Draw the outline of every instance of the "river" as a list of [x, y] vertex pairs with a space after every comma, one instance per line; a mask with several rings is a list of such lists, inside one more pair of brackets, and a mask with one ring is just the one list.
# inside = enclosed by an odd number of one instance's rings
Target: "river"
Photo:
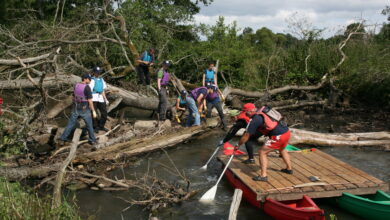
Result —
[[[215, 149], [216, 144], [224, 134], [222, 131], [212, 131], [188, 142], [167, 150], [167, 152], [172, 159], [179, 170], [184, 171], [191, 182], [191, 189], [195, 189], [200, 190], [200, 193], [191, 199], [180, 204], [159, 210], [157, 216], [160, 219], [185, 220], [212, 220], [227, 219], [229, 214], [230, 204], [234, 190], [223, 178], [218, 187], [216, 199], [212, 204], [203, 204], [198, 201], [199, 197], [207, 190], [214, 185], [217, 178], [221, 170], [221, 165], [217, 160], [213, 160], [209, 166], [207, 171], [200, 171], [199, 168], [204, 164]], [[121, 191], [117, 192], [95, 191], [87, 189], [76, 192], [77, 203], [82, 217], [92, 216], [96, 219], [108, 219], [112, 220], [133, 219], [148, 219], [149, 213], [139, 206], [133, 206], [128, 209], [129, 205], [120, 198], [128, 199], [132, 192], [125, 192]], [[347, 147], [320, 147], [321, 150], [334, 156], [380, 179], [390, 183], [390, 153], [377, 150]], [[111, 177], [122, 178], [124, 174], [129, 180], [135, 174], [142, 175], [147, 171], [148, 165], [150, 170], [155, 170], [158, 177], [173, 181], [181, 179], [174, 176], [161, 166], [162, 163], [171, 167], [171, 163], [165, 153], [159, 151], [142, 156], [133, 166], [122, 169], [115, 170], [110, 173]], [[242, 201], [238, 214], [238, 219], [243, 220], [268, 219], [272, 219], [260, 210], [256, 209], [244, 201]], [[357, 220], [358, 218], [330, 204], [325, 200], [315, 200], [319, 207], [325, 210], [327, 217], [330, 214], [335, 214], [339, 220], [347, 219], [350, 220]]]

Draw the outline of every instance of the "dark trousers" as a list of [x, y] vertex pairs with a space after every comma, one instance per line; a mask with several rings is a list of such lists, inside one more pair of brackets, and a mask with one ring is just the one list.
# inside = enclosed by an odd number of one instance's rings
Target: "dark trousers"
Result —
[[137, 70], [139, 78], [139, 83], [142, 84], [146, 85], [150, 85], [150, 76], [149, 67], [147, 65], [143, 65], [141, 64], [137, 66]]
[[259, 134], [261, 133], [255, 135], [251, 135], [250, 139], [247, 141], [245, 145], [246, 149], [246, 150], [248, 154], [249, 159], [253, 159], [254, 157], [253, 148], [260, 143], [258, 143], [258, 139], [261, 135]]
[[107, 112], [106, 103], [104, 102], [93, 102], [95, 110], [95, 111], [98, 110], [100, 111], [100, 118], [95, 118], [93, 121], [93, 126], [95, 129], [98, 128], [104, 128], [105, 122], [106, 124], [107, 116]]
[[158, 106], [159, 118], [161, 120], [165, 120], [166, 118], [166, 113], [168, 104], [167, 93], [167, 89], [165, 87], [161, 87], [160, 91], [159, 92], [159, 102]]
[[217, 110], [223, 126], [226, 127], [226, 123], [224, 119], [224, 116], [222, 106], [220, 101], [214, 103], [212, 102], [207, 102], [206, 107], [207, 105], [207, 112], [206, 117], [209, 118], [211, 117], [211, 113], [213, 108], [215, 107]]

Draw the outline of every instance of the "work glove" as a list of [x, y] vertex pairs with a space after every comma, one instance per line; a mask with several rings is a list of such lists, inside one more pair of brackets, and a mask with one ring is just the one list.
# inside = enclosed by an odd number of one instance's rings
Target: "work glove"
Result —
[[218, 144], [218, 146], [222, 146], [224, 144], [223, 140], [220, 140]]
[[95, 112], [93, 109], [92, 114], [93, 118], [97, 118], [96, 110]]
[[105, 100], [106, 105], [109, 105], [109, 101], [107, 100]]
[[225, 100], [225, 99], [224, 95], [221, 95], [221, 99], [223, 103]]

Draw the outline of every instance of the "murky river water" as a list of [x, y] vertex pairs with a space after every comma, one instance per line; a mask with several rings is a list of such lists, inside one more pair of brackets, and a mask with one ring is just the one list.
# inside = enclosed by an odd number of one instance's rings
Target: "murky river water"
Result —
[[[198, 170], [204, 164], [215, 149], [216, 143], [223, 137], [224, 133], [220, 131], [214, 131], [207, 134], [203, 135], [188, 143], [179, 145], [167, 151], [177, 167], [186, 173], [191, 182], [191, 189], [200, 189], [200, 193], [190, 200], [166, 209], [160, 210], [157, 216], [161, 219], [184, 220], [188, 219], [195, 220], [212, 220], [227, 219], [229, 212], [231, 200], [234, 190], [224, 178], [219, 185], [215, 202], [208, 204], [203, 204], [198, 201], [199, 197], [207, 190], [214, 185], [221, 169], [221, 164], [215, 160], [209, 165], [209, 169], [204, 172]], [[127, 199], [131, 192], [108, 192], [87, 190], [83, 190], [76, 193], [80, 211], [83, 216], [94, 216], [98, 219], [148, 219], [149, 213], [138, 206], [134, 206], [124, 211], [129, 205], [118, 197]], [[319, 148], [322, 150], [378, 178], [390, 183], [390, 152], [376, 151], [370, 149], [359, 149], [348, 147], [336, 147], [334, 148]], [[122, 179], [123, 173], [127, 176], [131, 176], [135, 173], [140, 174], [144, 174], [148, 167], [155, 170], [159, 177], [174, 181], [178, 179], [164, 169], [160, 163], [171, 166], [168, 157], [162, 152], [156, 152], [143, 156], [134, 166], [112, 172], [112, 175]], [[272, 219], [260, 210], [259, 210], [242, 200], [237, 219], [243, 220]], [[327, 216], [332, 213], [336, 215], [338, 220], [349, 219], [355, 220], [360, 218], [358, 218], [328, 203], [324, 200], [315, 200], [316, 203], [325, 210]]]

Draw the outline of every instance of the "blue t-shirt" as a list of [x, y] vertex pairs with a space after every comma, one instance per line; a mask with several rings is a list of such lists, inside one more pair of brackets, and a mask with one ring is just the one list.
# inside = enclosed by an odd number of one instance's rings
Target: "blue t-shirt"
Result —
[[[264, 126], [264, 121], [263, 116], [259, 115], [254, 115], [248, 125], [246, 130], [249, 134], [254, 135], [259, 132], [258, 128], [263, 128]], [[274, 136], [283, 134], [287, 132], [288, 131], [288, 127], [282, 123], [278, 123], [278, 124], [273, 130], [269, 132], [268, 136]]]

